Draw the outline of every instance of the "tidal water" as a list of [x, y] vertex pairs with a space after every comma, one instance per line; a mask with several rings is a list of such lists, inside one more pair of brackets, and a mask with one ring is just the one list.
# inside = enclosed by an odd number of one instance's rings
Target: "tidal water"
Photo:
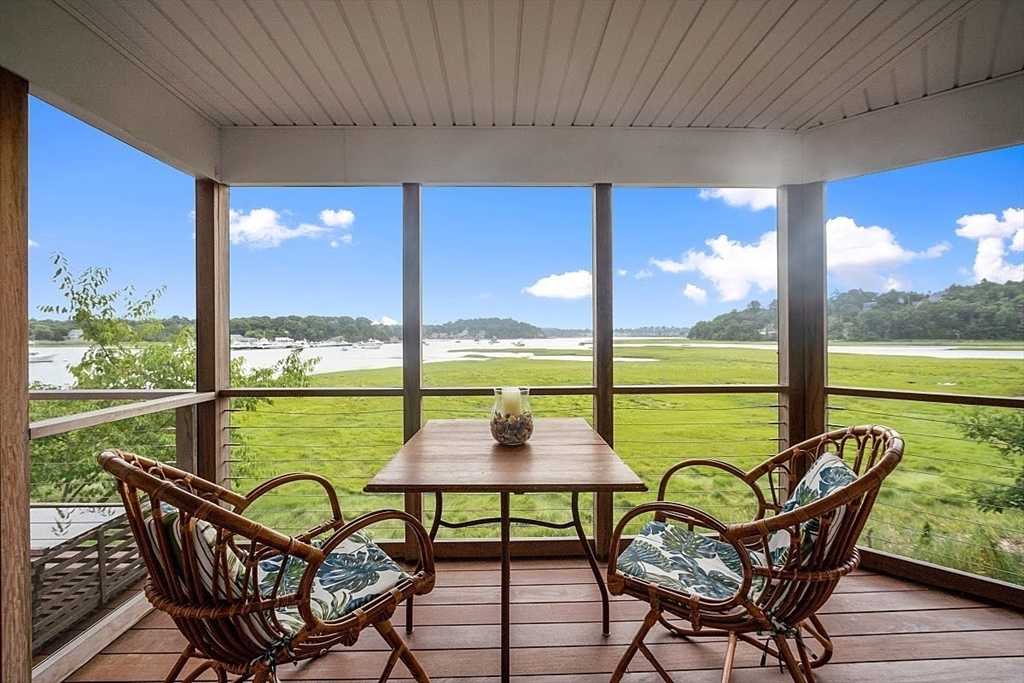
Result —
[[[502, 340], [495, 344], [465, 340], [428, 340], [423, 348], [424, 362], [429, 363], [463, 360], [484, 360], [488, 358], [518, 358], [539, 362], [557, 360], [589, 362], [590, 356], [556, 354], [540, 356], [529, 353], [528, 348], [570, 352], [589, 351], [592, 347], [590, 338], [554, 339], [523, 340], [524, 347], [513, 346], [514, 340]], [[325, 373], [352, 370], [400, 367], [402, 363], [402, 344], [388, 343], [376, 349], [356, 347], [323, 347], [302, 349], [303, 358], [320, 358], [314, 372]], [[829, 353], [870, 355], [911, 356], [945, 359], [991, 359], [1024, 361], [1024, 350], [992, 350], [961, 348], [945, 345], [864, 345], [830, 345]], [[29, 363], [30, 380], [60, 387], [69, 387], [74, 380], [67, 368], [80, 361], [87, 347], [58, 346], [54, 347], [34, 347], [37, 352], [55, 355], [54, 361]], [[719, 348], [750, 348], [777, 350], [774, 344], [691, 343], [686, 340], [647, 345], [640, 340], [616, 339], [616, 347], [641, 348], [645, 346], [670, 346], [674, 347], [707, 346]], [[283, 349], [233, 351], [231, 356], [244, 358], [248, 367], [268, 367], [286, 357], [290, 350]], [[652, 358], [615, 358], [622, 362], [657, 362]]]

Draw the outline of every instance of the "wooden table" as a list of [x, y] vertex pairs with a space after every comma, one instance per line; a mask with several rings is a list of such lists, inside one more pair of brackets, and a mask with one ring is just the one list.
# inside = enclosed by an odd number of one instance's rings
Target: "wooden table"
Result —
[[[537, 418], [531, 441], [517, 447], [499, 446], [491, 436], [487, 419], [432, 420], [428, 422], [364, 488], [366, 492], [395, 493], [435, 493], [436, 511], [430, 537], [435, 537], [439, 526], [453, 528], [486, 523], [500, 523], [501, 537], [501, 674], [503, 683], [508, 683], [510, 675], [510, 526], [512, 522], [534, 524], [554, 528], [575, 528], [602, 593], [604, 635], [609, 633], [608, 595], [601, 572], [580, 520], [578, 500], [580, 492], [647, 491], [644, 483], [582, 418]], [[510, 495], [537, 492], [571, 493], [572, 521], [562, 524], [510, 517]], [[500, 517], [453, 523], [442, 521], [442, 493], [496, 493], [500, 495]], [[411, 629], [411, 602], [406, 626]]]

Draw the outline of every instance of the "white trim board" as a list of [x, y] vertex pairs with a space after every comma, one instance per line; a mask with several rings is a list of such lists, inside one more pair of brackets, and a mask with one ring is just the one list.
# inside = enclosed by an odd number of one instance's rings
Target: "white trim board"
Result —
[[32, 668], [32, 683], [60, 683], [102, 651], [106, 647], [130, 629], [154, 608], [141, 591], [136, 594], [37, 665]]

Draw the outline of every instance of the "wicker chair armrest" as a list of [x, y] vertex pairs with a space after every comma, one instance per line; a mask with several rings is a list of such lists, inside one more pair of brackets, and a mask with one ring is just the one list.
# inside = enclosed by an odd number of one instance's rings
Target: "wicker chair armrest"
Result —
[[[365, 514], [346, 524], [336, 531], [319, 549], [322, 553], [321, 557], [309, 562], [299, 583], [296, 593], [300, 597], [299, 612], [310, 629], [324, 629], [324, 624], [311, 611], [308, 600], [319, 568], [329, 554], [345, 540], [364, 528], [387, 520], [400, 519], [412, 530], [417, 541], [419, 554], [417, 569], [412, 579], [418, 593], [427, 593], [433, 588], [435, 565], [432, 546], [428, 533], [421, 523], [413, 516], [405, 512], [393, 509], [385, 509]], [[355, 619], [361, 618], [353, 614], [348, 616]]]
[[333, 485], [325, 477], [307, 472], [295, 472], [278, 476], [266, 481], [245, 494], [245, 502], [237, 506], [235, 511], [241, 513], [259, 498], [272, 490], [286, 484], [303, 481], [310, 481], [320, 484], [324, 490], [331, 505], [333, 520], [342, 520], [342, 515], [337, 495]]
[[617, 562], [621, 537], [626, 525], [636, 517], [646, 514], [652, 514], [683, 523], [691, 527], [695, 526], [711, 530], [719, 534], [721, 540], [733, 546], [741, 564], [743, 581], [732, 596], [724, 600], [720, 599], [711, 600], [688, 594], [683, 594], [664, 586], [656, 586], [657, 591], [680, 602], [701, 607], [709, 607], [718, 611], [740, 603], [748, 593], [753, 577], [753, 569], [747, 549], [740, 541], [734, 539], [728, 535], [728, 526], [710, 514], [691, 506], [668, 501], [654, 501], [639, 505], [628, 512], [621, 518], [612, 535], [607, 567], [608, 585], [614, 594], [621, 592], [622, 576], [617, 569]]
[[718, 460], [702, 458], [690, 459], [678, 463], [667, 470], [660, 481], [658, 493], [658, 501], [664, 501], [668, 485], [672, 477], [685, 468], [694, 467], [708, 467], [720, 470], [732, 475], [740, 480], [748, 486], [754, 494], [758, 503], [758, 512], [755, 519], [761, 518], [764, 514], [766, 507], [766, 502], [763, 492], [757, 484], [755, 479], [751, 479], [748, 474], [734, 465]]
[[412, 530], [417, 541], [419, 557], [418, 570], [430, 575], [435, 574], [435, 568], [432, 544], [428, 534], [421, 522], [411, 515], [405, 512], [393, 509], [384, 509], [365, 514], [346, 524], [335, 532], [320, 548], [325, 556], [353, 534], [369, 526], [388, 520], [396, 519], [404, 522], [408, 528]]

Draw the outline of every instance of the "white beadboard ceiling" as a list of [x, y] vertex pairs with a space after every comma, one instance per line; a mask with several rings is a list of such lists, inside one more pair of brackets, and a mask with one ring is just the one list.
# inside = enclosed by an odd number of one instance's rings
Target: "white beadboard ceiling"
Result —
[[58, 0], [62, 7], [160, 82], [204, 118], [221, 127], [316, 126], [373, 127], [496, 127], [697, 128], [802, 131], [1024, 70], [1024, 2], [1017, 0], [214, 0]]

